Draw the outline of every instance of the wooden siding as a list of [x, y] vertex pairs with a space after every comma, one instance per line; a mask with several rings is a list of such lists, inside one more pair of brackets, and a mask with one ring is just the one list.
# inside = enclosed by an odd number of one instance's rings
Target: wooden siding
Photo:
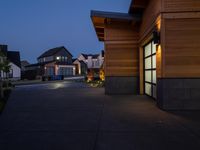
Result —
[[165, 35], [164, 60], [164, 68], [163, 77], [195, 77], [200, 77], [200, 24], [200, 18], [186, 19], [188, 18], [179, 18], [181, 19], [175, 18], [177, 19], [165, 19]]
[[192, 12], [196, 11], [200, 11], [200, 0], [162, 0], [162, 12], [188, 12], [188, 11]]
[[124, 24], [121, 20], [121, 22], [114, 22], [110, 24], [107, 24], [105, 30], [105, 41], [134, 41], [132, 42], [136, 41], [138, 44], [138, 31], [137, 33], [138, 27], [131, 28], [134, 27], [129, 23], [124, 22]]
[[108, 76], [138, 76], [138, 68], [139, 70], [138, 64], [139, 60], [138, 41], [138, 32], [132, 29], [132, 28], [131, 24], [125, 24], [127, 23], [120, 24], [116, 23], [112, 24], [107, 24], [105, 30], [105, 75]]
[[149, 36], [150, 36], [150, 35], [156, 24], [156, 22], [160, 14], [161, 10], [161, 0], [153, 0], [149, 1], [148, 5], [143, 14], [143, 16], [140, 28], [140, 40], [138, 41], [143, 42], [143, 40]]

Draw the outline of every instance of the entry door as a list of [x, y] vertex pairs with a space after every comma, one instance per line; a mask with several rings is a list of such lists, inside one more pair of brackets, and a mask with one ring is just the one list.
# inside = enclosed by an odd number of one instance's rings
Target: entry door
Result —
[[144, 49], [144, 77], [145, 94], [152, 97], [156, 99], [156, 81], [157, 83], [156, 78], [156, 45], [152, 42], [151, 42], [145, 46]]

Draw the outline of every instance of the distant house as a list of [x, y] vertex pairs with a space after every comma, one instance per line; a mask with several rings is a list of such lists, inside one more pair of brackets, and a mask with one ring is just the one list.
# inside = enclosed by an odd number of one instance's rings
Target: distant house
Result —
[[76, 71], [76, 75], [86, 75], [87, 73], [87, 64], [83, 61], [82, 60], [74, 59], [73, 62], [74, 66], [75, 64]]
[[10, 79], [19, 80], [21, 79], [21, 65], [20, 56], [20, 52], [16, 51], [8, 51], [7, 54], [7, 59], [8, 59], [10, 63], [9, 65], [11, 66], [9, 74], [9, 77]]
[[26, 69], [30, 71], [31, 70], [36, 70], [37, 74], [37, 76], [49, 76], [62, 75], [66, 77], [67, 76], [71, 76], [75, 75], [75, 67], [72, 62], [72, 54], [63, 46], [59, 47], [57, 47], [46, 51], [41, 55], [37, 58], [38, 63], [37, 64], [33, 64], [26, 66]]
[[22, 62], [21, 60], [21, 69], [22, 73], [24, 71], [26, 71], [26, 66], [30, 65], [30, 64], [27, 60], [23, 60]]
[[103, 51], [99, 54], [80, 54], [80, 56], [78, 58], [79, 61], [82, 61], [86, 63], [87, 64], [87, 68], [90, 69], [100, 69], [104, 61], [104, 51]]
[[6, 60], [9, 61], [10, 71], [7, 76], [5, 72], [1, 71], [0, 76], [3, 78], [7, 77], [12, 80], [20, 80], [21, 78], [21, 68], [20, 53], [19, 51], [8, 51], [8, 46], [6, 45], [0, 45], [0, 52], [4, 55], [2, 56], [1, 57], [1, 62], [6, 61]]
[[21, 60], [21, 79], [26, 79], [27, 78], [26, 75], [26, 70], [27, 72], [26, 66], [30, 65], [30, 64], [27, 60], [23, 60], [22, 62]]

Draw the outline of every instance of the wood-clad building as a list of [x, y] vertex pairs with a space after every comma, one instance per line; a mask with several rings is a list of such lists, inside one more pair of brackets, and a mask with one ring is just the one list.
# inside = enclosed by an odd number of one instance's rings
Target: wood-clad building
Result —
[[164, 109], [200, 109], [200, 26], [200, 1], [196, 0], [132, 0], [128, 13], [117, 13], [93, 11], [91, 13], [91, 17], [98, 37], [100, 41], [104, 41], [105, 45], [105, 73], [106, 79], [105, 90], [106, 94], [145, 94], [154, 98], [157, 102], [158, 106]]

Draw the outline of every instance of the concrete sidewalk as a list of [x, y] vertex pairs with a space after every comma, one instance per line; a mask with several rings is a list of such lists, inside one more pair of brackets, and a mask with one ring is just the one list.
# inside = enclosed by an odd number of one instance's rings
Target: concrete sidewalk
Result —
[[165, 112], [157, 108], [153, 100], [145, 96], [105, 96], [102, 88], [89, 88], [83, 85], [73, 85], [81, 83], [74, 83], [67, 86], [61, 86], [58, 88], [41, 88], [40, 86], [32, 88], [20, 87], [14, 90], [8, 102], [5, 110], [0, 117], [0, 150], [11, 150], [15, 149], [20, 150], [180, 150], [200, 150], [200, 111]]

